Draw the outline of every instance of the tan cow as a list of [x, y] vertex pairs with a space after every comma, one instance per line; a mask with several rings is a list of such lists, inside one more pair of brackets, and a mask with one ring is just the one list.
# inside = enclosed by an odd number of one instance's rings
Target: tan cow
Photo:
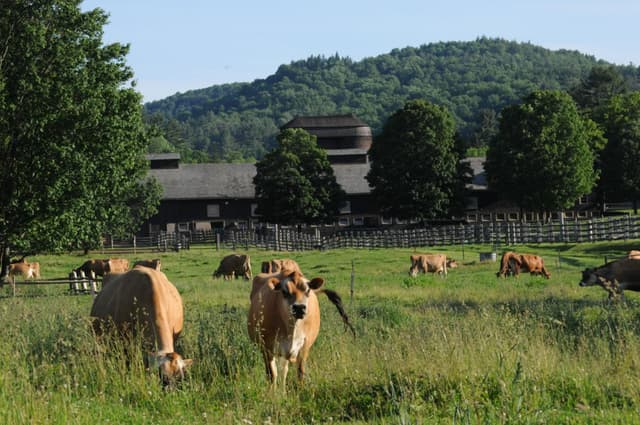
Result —
[[601, 286], [608, 292], [610, 300], [619, 296], [624, 299], [623, 290], [640, 291], [640, 260], [636, 259], [623, 259], [610, 262], [598, 267], [585, 269], [582, 273], [582, 278], [579, 285], [583, 287], [597, 285]]
[[640, 250], [630, 250], [627, 255], [627, 258], [632, 259], [640, 259]]
[[296, 271], [302, 274], [302, 272], [298, 264], [295, 260], [286, 258], [284, 259], [273, 259], [262, 263], [261, 272], [264, 273], [275, 273], [284, 270], [292, 271]]
[[221, 260], [218, 268], [213, 274], [213, 278], [223, 276], [223, 279], [227, 280], [241, 276], [248, 280], [252, 277], [250, 258], [250, 255], [231, 254], [226, 256]]
[[110, 258], [108, 261], [108, 266], [107, 273], [123, 273], [129, 270], [129, 260], [121, 258]]
[[345, 324], [356, 334], [343, 308], [340, 297], [336, 292], [326, 289], [320, 289], [325, 282], [319, 277], [309, 280], [298, 272], [284, 272], [270, 274], [259, 274], [254, 278], [250, 298], [251, 302], [248, 317], [248, 331], [250, 338], [261, 348], [268, 378], [273, 388], [276, 384], [278, 373], [275, 359], [280, 358], [285, 360], [282, 367], [282, 384], [285, 385], [289, 364], [297, 362], [299, 381], [303, 380], [305, 372], [305, 364], [311, 348], [317, 338], [320, 327], [320, 310], [316, 293], [323, 292], [337, 308]]
[[9, 264], [8, 272], [8, 276], [11, 280], [15, 280], [15, 276], [21, 275], [25, 279], [29, 279], [40, 278], [40, 270], [39, 263], [35, 262], [34, 263], [20, 262]]
[[161, 261], [160, 259], [156, 259], [150, 260], [146, 259], [144, 260], [140, 260], [136, 261], [133, 265], [133, 267], [141, 266], [151, 268], [160, 271], [161, 269]]
[[510, 275], [519, 276], [520, 272], [530, 272], [531, 275], [542, 275], [549, 280], [550, 274], [546, 269], [544, 265], [544, 261], [540, 256], [531, 254], [520, 254], [508, 251], [502, 255], [500, 269], [497, 273], [497, 277], [504, 277]]
[[158, 366], [164, 385], [168, 385], [183, 377], [187, 367], [192, 364], [192, 359], [184, 359], [175, 350], [175, 343], [183, 329], [183, 307], [182, 300], [175, 286], [169, 281], [164, 273], [146, 267], [139, 267], [124, 273], [109, 274], [104, 277], [103, 288], [94, 300], [90, 315], [94, 318], [93, 324], [97, 335], [101, 335], [110, 324], [114, 325], [122, 337], [132, 338], [139, 329], [142, 333], [144, 349], [153, 351], [148, 358], [149, 366]]
[[409, 276], [416, 277], [419, 271], [435, 273], [445, 276], [447, 275], [447, 258], [445, 254], [415, 254], [410, 256], [411, 262], [411, 266], [409, 272]]

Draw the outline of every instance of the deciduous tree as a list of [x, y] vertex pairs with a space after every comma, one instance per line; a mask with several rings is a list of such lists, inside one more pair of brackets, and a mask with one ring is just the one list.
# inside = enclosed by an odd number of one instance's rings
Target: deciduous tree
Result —
[[0, 245], [13, 247], [25, 253], [97, 247], [104, 233], [120, 235], [136, 231], [142, 220], [156, 210], [161, 190], [157, 183], [145, 180], [147, 165], [143, 156], [148, 142], [142, 119], [141, 95], [132, 87], [133, 72], [125, 63], [128, 46], [116, 43], [103, 45], [102, 32], [108, 16], [100, 9], [82, 12], [79, 0], [5, 0], [0, 10], [0, 178]]
[[266, 154], [264, 158], [256, 164], [257, 172], [254, 182], [258, 206], [257, 211], [266, 222], [282, 224], [317, 224], [330, 222], [334, 220], [345, 200], [346, 194], [336, 181], [334, 173], [325, 151], [318, 146], [315, 137], [302, 129], [285, 129], [277, 137], [278, 146], [274, 150]]

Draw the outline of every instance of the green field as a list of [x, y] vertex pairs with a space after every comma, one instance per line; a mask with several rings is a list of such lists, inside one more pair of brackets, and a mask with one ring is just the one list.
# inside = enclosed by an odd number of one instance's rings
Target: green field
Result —
[[[324, 423], [383, 424], [640, 424], [640, 293], [627, 293], [625, 303], [608, 304], [605, 291], [599, 287], [579, 288], [580, 271], [640, 247], [640, 241], [595, 244], [500, 247], [542, 255], [552, 275], [550, 280], [527, 275], [503, 279], [496, 278], [498, 263], [479, 263], [479, 253], [492, 250], [486, 246], [427, 247], [414, 249], [341, 250], [289, 253], [249, 250], [255, 274], [264, 259], [288, 257], [296, 259], [308, 277], [320, 276], [341, 295], [358, 337], [346, 332], [334, 306], [322, 295], [322, 327], [308, 364], [308, 380], [300, 386], [291, 372], [286, 390], [269, 391], [259, 350], [247, 339], [246, 324], [250, 282], [213, 280], [211, 276], [221, 257], [231, 252], [207, 247], [160, 255], [164, 271], [181, 293], [185, 307], [185, 330], [177, 350], [196, 361], [188, 377], [177, 390], [163, 391], [155, 374], [144, 371], [139, 350], [128, 367], [119, 344], [98, 345], [89, 327], [90, 295], [68, 295], [64, 286], [18, 286], [16, 298], [7, 284], [0, 292], [0, 320], [3, 325], [0, 356], [4, 360], [0, 378], [0, 421], [4, 424], [294, 424]], [[445, 278], [429, 275], [409, 278], [409, 254], [416, 252], [445, 252], [462, 264]], [[28, 258], [41, 263], [42, 278], [63, 277], [89, 257], [66, 255]], [[123, 255], [132, 261], [152, 255]], [[352, 263], [354, 268], [354, 290], [351, 296]], [[102, 258], [108, 255], [97, 253], [90, 257]]]

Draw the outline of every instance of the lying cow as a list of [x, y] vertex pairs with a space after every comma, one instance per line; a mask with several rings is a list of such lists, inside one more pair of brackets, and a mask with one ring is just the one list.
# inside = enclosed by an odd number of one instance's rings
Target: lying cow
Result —
[[447, 275], [447, 258], [445, 254], [416, 254], [410, 256], [411, 266], [409, 272], [409, 276], [416, 277], [419, 271], [426, 273], [430, 272], [439, 274], [445, 276]]
[[292, 271], [296, 271], [302, 274], [302, 272], [298, 264], [295, 260], [289, 259], [271, 259], [273, 260], [262, 262], [261, 273], [275, 273], [284, 270]]
[[546, 269], [544, 265], [544, 261], [540, 256], [531, 254], [520, 254], [513, 252], [505, 252], [502, 256], [500, 269], [497, 273], [497, 277], [504, 277], [510, 275], [519, 276], [520, 272], [528, 272], [532, 275], [542, 275], [548, 279], [550, 278], [550, 274]]
[[623, 259], [610, 262], [598, 267], [585, 269], [582, 273], [582, 278], [579, 284], [582, 287], [597, 285], [601, 286], [608, 292], [610, 300], [619, 297], [624, 298], [623, 290], [640, 291], [640, 260], [636, 259]]
[[343, 308], [341, 299], [336, 292], [326, 289], [320, 289], [324, 283], [323, 279], [318, 277], [308, 281], [300, 272], [284, 272], [270, 274], [259, 274], [254, 278], [250, 298], [251, 302], [248, 317], [248, 331], [250, 338], [261, 348], [268, 377], [273, 388], [276, 384], [277, 376], [276, 357], [285, 359], [282, 371], [282, 385], [286, 382], [289, 363], [297, 362], [299, 381], [303, 380], [305, 372], [305, 362], [318, 335], [320, 327], [320, 311], [316, 293], [323, 292], [336, 307], [344, 322], [355, 335], [355, 332]]
[[160, 271], [161, 269], [161, 260], [159, 259], [155, 259], [151, 260], [145, 259], [147, 260], [140, 260], [136, 261], [133, 265], [133, 267], [141, 266], [151, 268]]
[[169, 281], [164, 273], [146, 267], [139, 267], [125, 273], [117, 274], [109, 274], [104, 277], [103, 288], [94, 300], [90, 315], [94, 318], [93, 323], [97, 335], [101, 335], [110, 324], [114, 325], [122, 337], [132, 338], [137, 330], [141, 330], [145, 350], [154, 350], [147, 360], [149, 365], [158, 366], [164, 386], [183, 378], [186, 368], [192, 364], [192, 359], [184, 359], [175, 350], [175, 344], [183, 328], [183, 307], [181, 298], [176, 288]]
[[232, 279], [233, 277], [237, 278], [241, 276], [248, 280], [252, 278], [250, 259], [249, 255], [231, 254], [224, 257], [220, 262], [218, 269], [213, 274], [213, 278], [217, 278], [221, 276], [226, 280]]

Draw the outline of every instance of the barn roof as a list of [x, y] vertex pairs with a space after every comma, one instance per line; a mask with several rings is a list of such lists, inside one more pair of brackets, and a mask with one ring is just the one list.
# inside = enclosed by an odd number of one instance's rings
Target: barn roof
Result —
[[[164, 189], [163, 200], [212, 199], [252, 199], [256, 196], [252, 178], [256, 175], [255, 164], [204, 163], [206, 164], [182, 164], [176, 169], [150, 169], [150, 175], [154, 176]], [[369, 164], [334, 164], [333, 167], [337, 181], [348, 194], [365, 194], [371, 192], [364, 177], [369, 169]]]
[[330, 128], [351, 127], [368, 127], [368, 125], [352, 114], [347, 114], [343, 115], [311, 116], [298, 116], [281, 127], [284, 128], [321, 128], [326, 127]]

